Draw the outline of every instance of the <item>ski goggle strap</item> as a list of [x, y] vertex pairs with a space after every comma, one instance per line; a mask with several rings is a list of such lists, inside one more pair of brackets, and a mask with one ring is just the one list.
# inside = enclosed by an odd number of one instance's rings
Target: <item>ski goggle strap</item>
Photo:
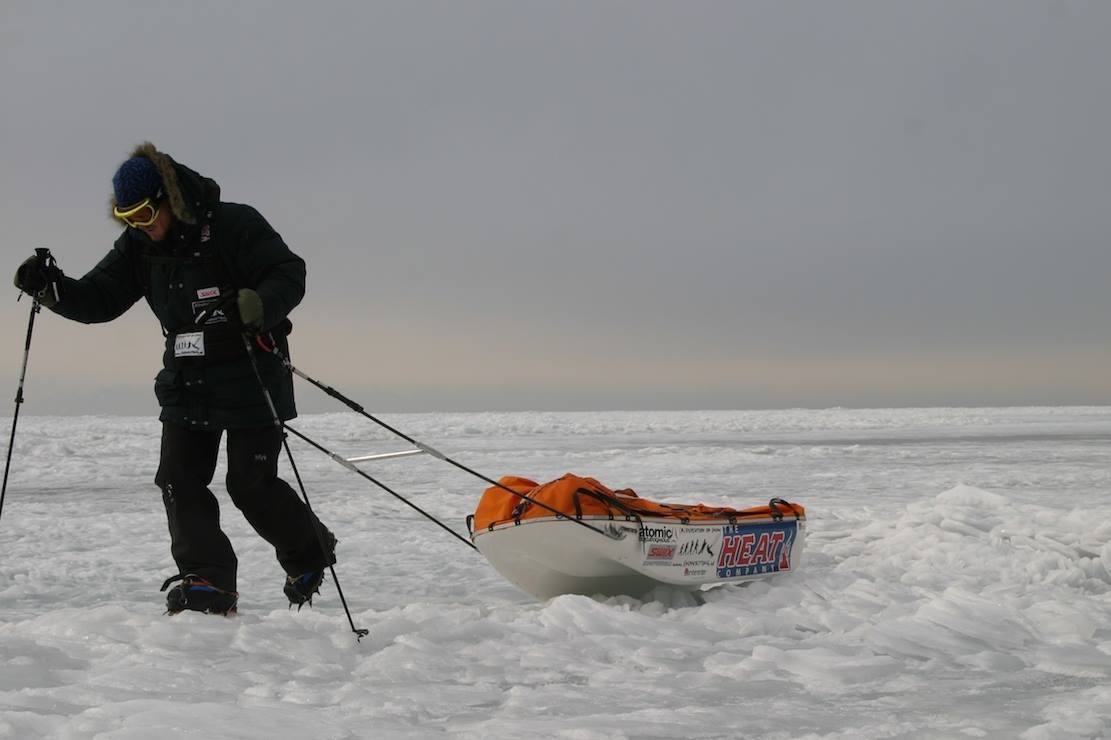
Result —
[[153, 224], [158, 218], [160, 207], [160, 203], [153, 199], [148, 197], [127, 208], [121, 208], [117, 205], [113, 207], [113, 215], [128, 226], [136, 228], [145, 228]]

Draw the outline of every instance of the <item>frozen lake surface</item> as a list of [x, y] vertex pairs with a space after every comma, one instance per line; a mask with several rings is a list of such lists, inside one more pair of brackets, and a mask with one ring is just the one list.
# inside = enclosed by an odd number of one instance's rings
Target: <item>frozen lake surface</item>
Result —
[[[1111, 729], [1111, 408], [1068, 408], [547, 413], [393, 414], [383, 420], [492, 478], [511, 473], [545, 481], [573, 471], [660, 501], [751, 506], [776, 496], [806, 504], [810, 529], [801, 570], [769, 581], [689, 595], [661, 589], [649, 600], [563, 596], [539, 604], [501, 578], [483, 558], [399, 502], [295, 438], [290, 444], [314, 507], [340, 538], [338, 573], [357, 625], [371, 634], [356, 644], [330, 580], [312, 610], [288, 611], [281, 589], [283, 577], [267, 545], [250, 530], [215, 479], [225, 527], [240, 555], [240, 614], [232, 619], [193, 614], [165, 617], [161, 581], [174, 573], [160, 496], [153, 484], [160, 424], [151, 419], [22, 417], [0, 527], [0, 738], [325, 738], [460, 737], [673, 738], [1106, 737]], [[485, 484], [440, 461], [420, 457], [379, 462], [364, 469], [461, 533]], [[345, 457], [406, 447], [358, 416], [346, 413], [303, 417], [291, 425]]]

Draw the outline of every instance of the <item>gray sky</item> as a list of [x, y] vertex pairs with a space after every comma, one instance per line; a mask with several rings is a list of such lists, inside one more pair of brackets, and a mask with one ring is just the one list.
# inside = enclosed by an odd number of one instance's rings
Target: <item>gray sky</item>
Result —
[[[1111, 403], [1111, 249], [1111, 3], [1008, 0], [905, 2], [318, 2], [6, 2], [0, 5], [0, 218], [8, 273], [36, 246], [50, 246], [67, 274], [81, 276], [109, 249], [118, 231], [105, 214], [112, 172], [136, 143], [146, 140], [221, 183], [225, 199], [257, 206], [309, 265], [309, 294], [294, 314], [294, 364], [377, 410], [583, 409]], [[150, 386], [160, 360], [161, 334], [148, 308], [142, 303], [117, 322], [88, 328], [44, 312], [36, 326], [24, 413], [156, 413]], [[0, 379], [18, 380], [28, 307], [11, 288], [9, 307], [0, 315]], [[298, 387], [302, 411], [339, 408], [307, 386]]]

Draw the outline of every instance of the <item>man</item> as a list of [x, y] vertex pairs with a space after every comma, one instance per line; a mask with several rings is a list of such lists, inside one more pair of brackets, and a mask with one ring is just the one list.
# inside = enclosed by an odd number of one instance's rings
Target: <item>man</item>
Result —
[[[277, 558], [287, 575], [284, 590], [292, 605], [310, 604], [334, 558], [335, 536], [315, 517], [288, 484], [276, 476], [283, 435], [273, 415], [284, 421], [296, 417], [291, 376], [274, 354], [257, 350], [249, 357], [243, 337], [263, 348], [269, 340], [288, 358], [289, 313], [305, 294], [305, 264], [253, 207], [221, 201], [218, 184], [144, 142], [119, 168], [113, 178], [112, 216], [126, 227], [108, 254], [82, 278], [74, 280], [36, 256], [25, 261], [16, 272], [15, 285], [61, 316], [85, 323], [105, 322], [117, 318], [143, 297], [161, 323], [166, 340], [163, 365], [154, 382], [162, 420], [161, 456], [155, 480], [162, 492], [178, 575], [166, 580], [168, 612], [188, 610], [225, 614], [237, 609], [236, 555], [219, 525], [218, 502], [208, 487], [214, 474], [222, 436], [227, 432], [227, 492], [253, 528], [276, 549]], [[272, 408], [263, 392], [256, 367], [273, 403]]]

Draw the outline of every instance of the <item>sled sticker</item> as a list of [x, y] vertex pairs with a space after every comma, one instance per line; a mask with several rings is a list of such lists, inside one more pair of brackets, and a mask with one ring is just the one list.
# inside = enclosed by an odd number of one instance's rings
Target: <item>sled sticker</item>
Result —
[[787, 571], [791, 569], [790, 555], [797, 529], [795, 521], [758, 525], [731, 525], [723, 527], [723, 537], [717, 562], [717, 574], [719, 578], [729, 578]]
[[708, 528], [704, 527], [684, 528], [680, 531], [673, 564], [689, 569], [701, 569], [704, 574], [707, 569], [713, 570], [717, 563], [717, 555], [721, 542], [721, 527]]
[[690, 557], [707, 556], [712, 558], [715, 554], [712, 544], [704, 537], [686, 541], [681, 546], [678, 551], [679, 556]]
[[220, 289], [217, 287], [211, 287], [209, 288], [202, 288], [197, 291], [197, 297], [201, 300], [220, 297]]
[[662, 525], [643, 525], [639, 531], [639, 540], [643, 543], [671, 543], [675, 541], [675, 531], [670, 527]]
[[205, 355], [204, 336], [204, 332], [191, 332], [179, 334], [175, 337], [174, 352], [174, 357], [196, 357]]
[[647, 565], [671, 565], [677, 548], [673, 545], [653, 544], [648, 547], [644, 564]]

